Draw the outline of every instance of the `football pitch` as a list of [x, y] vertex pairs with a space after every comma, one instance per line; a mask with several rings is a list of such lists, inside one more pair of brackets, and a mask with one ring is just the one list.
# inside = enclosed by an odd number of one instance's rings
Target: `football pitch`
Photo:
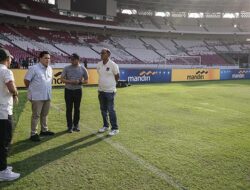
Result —
[[30, 127], [31, 105], [26, 99], [26, 90], [20, 91], [20, 101], [19, 106], [15, 108], [15, 117], [16, 127], [13, 139], [11, 153], [8, 161], [15, 171], [21, 173], [21, 178], [13, 182], [0, 182], [0, 189], [19, 190], [49, 189], [54, 190], [76, 190], [80, 189], [89, 190], [172, 190], [176, 189], [205, 190], [245, 190], [250, 189], [250, 80], [235, 81], [196, 82], [138, 85], [118, 89], [115, 102], [120, 130], [119, 134], [110, 138], [106, 134], [97, 134], [98, 129], [102, 126], [102, 122], [97, 95], [97, 87], [84, 87], [81, 107], [80, 132], [66, 133], [66, 123], [64, 97], [64, 89], [53, 89], [53, 98], [48, 121], [49, 128], [57, 134], [52, 137], [45, 137], [38, 143], [29, 141]]

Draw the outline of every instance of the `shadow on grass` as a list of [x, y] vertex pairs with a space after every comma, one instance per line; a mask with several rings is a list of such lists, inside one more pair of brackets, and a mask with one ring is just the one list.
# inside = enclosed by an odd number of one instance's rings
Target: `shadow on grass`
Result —
[[[43, 152], [39, 153], [21, 161], [16, 162], [11, 164], [13, 165], [14, 170], [21, 173], [21, 177], [17, 180], [19, 180], [30, 174], [41, 167], [50, 163], [67, 155], [71, 153], [80, 149], [88, 147], [98, 143], [110, 137], [106, 136], [98, 137], [90, 141], [83, 143], [79, 145], [75, 146], [74, 145], [85, 141], [93, 137], [97, 137], [96, 136], [97, 133], [93, 133], [86, 136], [67, 143], [47, 150]], [[1, 182], [0, 185], [0, 189], [14, 184], [15, 182]]]
[[22, 113], [25, 107], [25, 105], [27, 101], [27, 92], [25, 91], [19, 91], [19, 101], [18, 105], [15, 105], [14, 108], [13, 112], [14, 116], [13, 114], [14, 118], [14, 123], [17, 124]]
[[27, 139], [20, 141], [17, 142], [12, 144], [11, 146], [10, 155], [12, 156], [19, 153], [26, 151], [29, 149], [30, 149], [41, 144], [42, 143], [44, 143], [52, 139], [60, 136], [67, 133], [66, 130], [64, 131], [59, 132], [52, 136], [44, 137], [42, 137], [40, 142], [33, 142], [28, 139]]

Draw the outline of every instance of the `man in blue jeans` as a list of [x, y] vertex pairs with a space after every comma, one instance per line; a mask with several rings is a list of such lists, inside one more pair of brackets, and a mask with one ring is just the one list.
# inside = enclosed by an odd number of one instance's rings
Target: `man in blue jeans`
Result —
[[101, 61], [97, 65], [97, 71], [99, 75], [98, 88], [98, 95], [100, 106], [100, 108], [103, 120], [103, 126], [99, 131], [101, 134], [109, 129], [108, 116], [109, 113], [109, 117], [111, 126], [111, 130], [109, 133], [110, 137], [119, 133], [116, 114], [114, 107], [114, 100], [116, 92], [116, 84], [119, 78], [119, 69], [118, 65], [111, 60], [109, 58], [111, 54], [110, 50], [105, 48], [101, 50]]

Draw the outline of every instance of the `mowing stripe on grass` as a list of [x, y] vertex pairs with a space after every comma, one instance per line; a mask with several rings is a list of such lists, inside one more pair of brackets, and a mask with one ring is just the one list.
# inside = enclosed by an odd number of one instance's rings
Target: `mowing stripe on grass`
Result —
[[[157, 167], [150, 163], [145, 160], [144, 160], [137, 155], [133, 153], [126, 148], [122, 145], [118, 143], [111, 140], [112, 139], [105, 138], [105, 136], [100, 134], [96, 134], [97, 137], [102, 139], [104, 141], [110, 145], [116, 150], [123, 154], [127, 155], [130, 159], [136, 162], [136, 163], [149, 171], [159, 177], [170, 185], [179, 190], [187, 190], [187, 188], [183, 186], [180, 182], [175, 179], [169, 174], [167, 172], [163, 171]], [[63, 111], [63, 109], [53, 104], [52, 103], [52, 107], [58, 111]], [[87, 127], [81, 123], [80, 124], [79, 122], [80, 126], [84, 126], [88, 131], [92, 133], [97, 131], [93, 131], [91, 128]]]

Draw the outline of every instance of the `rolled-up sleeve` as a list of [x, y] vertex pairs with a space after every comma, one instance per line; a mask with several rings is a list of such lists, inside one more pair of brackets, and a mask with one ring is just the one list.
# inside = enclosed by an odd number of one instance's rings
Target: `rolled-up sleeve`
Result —
[[14, 80], [13, 72], [10, 70], [6, 70], [6, 72], [4, 74], [4, 82], [7, 83], [11, 81], [15, 81]]
[[88, 80], [89, 76], [87, 69], [83, 67], [84, 75], [83, 73], [84, 80]]
[[118, 65], [114, 63], [113, 66], [113, 71], [114, 75], [120, 74], [119, 73], [119, 69]]
[[31, 81], [34, 76], [34, 69], [32, 66], [27, 72], [25, 76], [25, 79], [29, 81]]
[[65, 67], [62, 72], [61, 75], [62, 78], [65, 78], [66, 76], [66, 67]]

